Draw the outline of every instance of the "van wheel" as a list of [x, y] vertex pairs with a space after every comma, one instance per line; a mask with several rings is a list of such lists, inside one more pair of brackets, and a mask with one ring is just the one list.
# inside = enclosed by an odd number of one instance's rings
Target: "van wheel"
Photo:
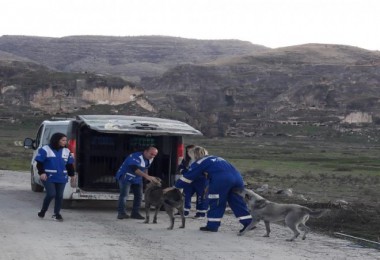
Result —
[[33, 168], [31, 168], [31, 190], [34, 192], [43, 192], [44, 188], [44, 187], [36, 183], [35, 183], [34, 179]]

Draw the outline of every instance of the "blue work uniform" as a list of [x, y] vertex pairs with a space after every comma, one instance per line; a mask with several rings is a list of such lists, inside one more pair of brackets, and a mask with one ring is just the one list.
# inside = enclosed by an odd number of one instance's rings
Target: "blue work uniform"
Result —
[[74, 159], [69, 149], [67, 148], [63, 148], [58, 150], [52, 149], [49, 145], [45, 145], [38, 150], [38, 153], [34, 160], [42, 163], [46, 174], [48, 178], [45, 182], [54, 183], [68, 183], [68, 174], [66, 168], [66, 164], [74, 164]]
[[209, 200], [209, 209], [207, 213], [207, 225], [206, 227], [212, 230], [218, 230], [228, 201], [228, 203], [234, 214], [239, 220], [240, 223], [246, 226], [252, 221], [252, 218], [246, 204], [241, 196], [231, 190], [235, 188], [245, 188], [241, 174], [228, 162], [222, 158], [215, 156], [207, 156], [198, 160], [191, 165], [187, 172], [175, 183], [175, 187], [179, 188], [183, 188], [189, 185], [200, 176], [205, 173], [208, 176], [209, 182], [208, 196]]
[[[202, 174], [197, 178], [189, 185], [183, 188], [184, 198], [184, 215], [187, 216], [189, 215], [191, 207], [191, 199], [194, 194], [196, 194], [196, 217], [203, 217], [206, 215], [208, 208], [208, 200], [207, 196], [206, 191], [208, 184], [208, 180], [204, 174]], [[187, 172], [187, 171], [190, 166], [186, 167], [186, 162], [184, 158], [179, 166], [179, 171], [182, 175]]]
[[148, 169], [152, 163], [153, 159], [149, 160], [144, 157], [142, 152], [136, 152], [131, 154], [125, 159], [123, 163], [118, 170], [115, 177], [119, 184], [120, 192], [118, 203], [118, 215], [126, 215], [125, 208], [126, 200], [131, 188], [134, 195], [132, 214], [138, 214], [139, 208], [141, 207], [141, 203], [143, 190], [142, 176], [136, 175], [136, 167], [143, 172], [147, 172]]
[[145, 158], [144, 159], [143, 152], [137, 152], [131, 154], [126, 158], [116, 174], [115, 178], [121, 181], [125, 184], [128, 182], [132, 184], [142, 184], [142, 176], [136, 175], [134, 171], [132, 170], [131, 166], [135, 166], [143, 172], [146, 172], [147, 170], [150, 166], [153, 161], [153, 159], [149, 160]]

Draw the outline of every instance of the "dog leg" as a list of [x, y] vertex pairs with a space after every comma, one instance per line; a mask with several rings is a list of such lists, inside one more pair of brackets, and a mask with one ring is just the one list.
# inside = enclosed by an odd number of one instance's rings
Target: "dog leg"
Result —
[[182, 224], [180, 227], [181, 228], [185, 228], [185, 219], [184, 212], [183, 208], [179, 208], [178, 210], [181, 216]]
[[161, 206], [161, 205], [155, 207], [155, 212], [153, 220], [154, 225], [155, 224], [157, 224], [157, 215], [159, 210]]
[[171, 230], [172, 230], [174, 226], [174, 221], [175, 221], [173, 209], [172, 207], [166, 204], [165, 205], [165, 210], [169, 216], [170, 220], [170, 226], [166, 229]]
[[305, 225], [304, 223], [300, 223], [300, 228], [301, 226], [304, 232], [303, 237], [302, 235], [302, 240], [305, 240], [306, 238], [306, 234], [309, 233], [310, 229], [310, 228]]
[[288, 227], [292, 230], [294, 234], [292, 238], [285, 240], [288, 241], [294, 241], [300, 234], [300, 233], [297, 226], [298, 226], [298, 224], [292, 223], [287, 223], [285, 222]]
[[149, 223], [150, 213], [150, 204], [148, 203], [146, 203], [145, 206], [146, 217], [144, 223]]
[[264, 237], [269, 237], [270, 231], [271, 233], [270, 226], [270, 222], [268, 221], [264, 221], [266, 229], [266, 235], [265, 233]]
[[256, 221], [257, 220], [252, 219], [251, 223], [245, 228], [243, 228], [240, 232], [239, 230], [238, 236], [240, 236], [244, 235], [247, 231], [252, 230], [255, 225], [256, 227], [257, 222], [258, 224], [260, 220]]

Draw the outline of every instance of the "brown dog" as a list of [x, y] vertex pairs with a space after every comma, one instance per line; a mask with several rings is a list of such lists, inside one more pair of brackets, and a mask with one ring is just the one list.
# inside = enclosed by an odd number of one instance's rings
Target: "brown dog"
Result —
[[168, 228], [169, 230], [173, 229], [175, 220], [174, 215], [174, 209], [177, 209], [181, 216], [182, 222], [181, 228], [185, 228], [184, 205], [183, 195], [179, 189], [173, 189], [169, 191], [164, 194], [161, 186], [161, 179], [157, 178], [160, 182], [159, 184], [151, 182], [148, 184], [144, 194], [145, 200], [145, 204], [146, 218], [144, 223], [149, 223], [150, 217], [150, 210], [151, 206], [155, 206], [155, 212], [153, 220], [153, 223], [157, 223], [157, 216], [158, 212], [163, 205], [165, 209], [170, 218], [170, 225]]

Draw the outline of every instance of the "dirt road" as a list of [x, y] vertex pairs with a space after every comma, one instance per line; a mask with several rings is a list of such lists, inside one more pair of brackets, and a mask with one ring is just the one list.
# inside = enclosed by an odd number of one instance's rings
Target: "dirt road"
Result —
[[161, 212], [158, 219], [159, 224], [143, 224], [141, 220], [116, 220], [116, 203], [111, 202], [88, 202], [76, 203], [73, 208], [61, 210], [65, 222], [59, 223], [50, 219], [52, 206], [44, 220], [36, 217], [45, 193], [30, 192], [29, 174], [24, 172], [0, 171], [0, 244], [1, 252], [0, 259], [4, 260], [13, 259], [52, 259], [56, 260], [65, 259], [166, 259], [306, 259], [380, 259], [380, 252], [374, 249], [361, 248], [347, 241], [320, 235], [312, 232], [305, 241], [299, 240], [293, 243], [284, 241], [291, 235], [290, 231], [281, 225], [273, 225], [272, 237], [268, 238], [261, 237], [265, 232], [264, 224], [259, 224], [258, 228], [242, 237], [235, 235], [241, 226], [231, 214], [226, 214], [219, 232], [215, 233], [202, 233], [198, 228], [204, 224], [204, 220], [187, 219], [186, 229], [179, 229], [179, 220], [175, 225], [175, 229], [171, 231], [165, 230], [169, 223], [165, 212]]

